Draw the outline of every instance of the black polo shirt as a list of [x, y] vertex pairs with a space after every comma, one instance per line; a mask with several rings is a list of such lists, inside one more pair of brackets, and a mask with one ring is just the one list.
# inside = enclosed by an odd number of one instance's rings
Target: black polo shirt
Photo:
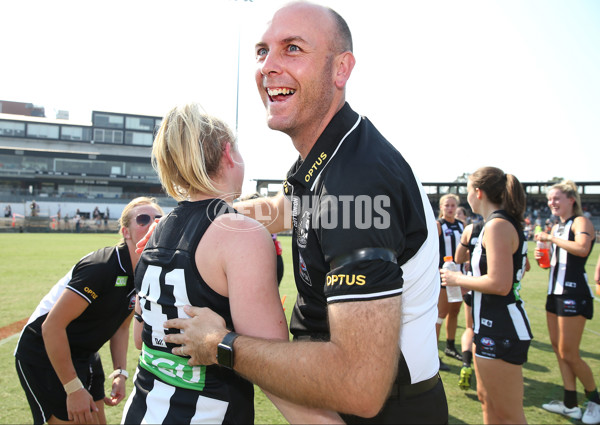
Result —
[[[402, 294], [404, 281], [402, 266], [414, 257], [429, 236], [421, 186], [416, 180], [410, 167], [396, 148], [383, 137], [367, 118], [359, 116], [347, 103], [334, 117], [319, 138], [303, 162], [300, 157], [290, 170], [284, 185], [284, 193], [292, 203], [294, 273], [298, 292], [290, 327], [295, 336], [307, 335], [328, 337], [327, 303], [378, 299]], [[437, 253], [436, 257], [433, 268], [437, 268]]]
[[49, 312], [56, 303], [64, 290], [70, 290], [78, 294], [88, 302], [89, 306], [66, 327], [72, 359], [84, 360], [97, 351], [110, 339], [135, 307], [135, 295], [132, 264], [127, 246], [123, 244], [118, 246], [107, 247], [93, 252], [82, 258], [50, 291], [42, 300], [30, 318], [22, 333], [15, 352], [18, 358], [29, 363], [40, 365], [51, 365], [46, 352], [41, 327]]

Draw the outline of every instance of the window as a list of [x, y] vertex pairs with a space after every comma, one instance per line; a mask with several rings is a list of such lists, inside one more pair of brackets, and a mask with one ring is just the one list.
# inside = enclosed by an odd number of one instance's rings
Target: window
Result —
[[23, 137], [25, 134], [25, 124], [16, 122], [4, 121], [0, 121], [0, 136], [19, 136]]
[[65, 159], [56, 159], [55, 162], [56, 171], [65, 173], [87, 175], [106, 176], [110, 176], [114, 170], [123, 168], [123, 163], [115, 161], [87, 160]]
[[112, 115], [108, 114], [94, 113], [93, 116], [93, 120], [94, 126], [108, 128], [123, 128], [124, 124], [124, 117], [119, 115]]
[[125, 144], [130, 145], [148, 146], [152, 146], [153, 140], [153, 136], [151, 133], [147, 133], [135, 132], [127, 131], [125, 137]]
[[152, 118], [130, 117], [126, 117], [126, 129], [138, 130], [153, 131], [154, 129], [154, 119]]
[[61, 139], [64, 140], [91, 141], [91, 129], [82, 127], [61, 126]]
[[106, 143], [123, 144], [123, 132], [119, 130], [112, 130], [100, 129], [96, 128], [94, 131], [94, 139], [93, 137], [94, 142], [102, 143]]
[[27, 136], [29, 137], [59, 139], [59, 125], [38, 124], [34, 124], [30, 123], [27, 126]]
[[137, 163], [127, 163], [127, 175], [131, 176], [148, 177], [157, 177], [156, 173], [154, 169], [151, 164]]

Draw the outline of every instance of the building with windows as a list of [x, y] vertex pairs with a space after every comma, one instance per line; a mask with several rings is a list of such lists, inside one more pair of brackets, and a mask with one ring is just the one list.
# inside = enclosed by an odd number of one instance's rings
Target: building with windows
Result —
[[[113, 217], [118, 217], [119, 205], [124, 205], [133, 197], [143, 195], [162, 196], [161, 186], [150, 160], [151, 148], [155, 134], [163, 117], [99, 111], [92, 111], [91, 122], [85, 123], [20, 114], [29, 110], [24, 106], [20, 109], [16, 102], [4, 102], [0, 101], [0, 105], [10, 103], [11, 108], [3, 107], [18, 113], [0, 113], [0, 204], [13, 203], [18, 210], [21, 203], [29, 202], [33, 199], [42, 204], [48, 202], [73, 203], [100, 202], [112, 205]], [[49, 207], [49, 214], [59, 207]], [[85, 206], [78, 207], [81, 211], [89, 209]]]
[[149, 193], [156, 192], [160, 185], [150, 162], [150, 151], [155, 131], [160, 124], [161, 117], [140, 116], [94, 111], [91, 124], [74, 123], [66, 120], [53, 120], [45, 118], [0, 114], [0, 191], [18, 193], [24, 190], [36, 195], [56, 195], [120, 197], [123, 193], [132, 192]]

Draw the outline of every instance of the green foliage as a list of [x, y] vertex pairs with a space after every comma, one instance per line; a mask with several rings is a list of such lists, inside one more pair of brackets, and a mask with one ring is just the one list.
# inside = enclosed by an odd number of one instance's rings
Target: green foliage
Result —
[[[29, 316], [39, 301], [55, 283], [85, 254], [101, 247], [116, 244], [120, 236], [107, 234], [0, 234], [0, 289], [3, 294], [3, 301], [0, 305], [0, 326], [4, 326]], [[531, 270], [525, 276], [521, 293], [531, 322], [535, 338], [529, 351], [529, 360], [523, 367], [525, 392], [524, 403], [526, 417], [530, 423], [571, 423], [565, 418], [541, 410], [541, 404], [552, 399], [562, 399], [562, 384], [555, 357], [551, 347], [546, 326], [544, 309], [547, 283], [547, 271], [540, 269], [532, 258], [533, 245], [530, 245]], [[29, 408], [15, 371], [13, 353], [17, 339], [16, 335], [0, 341], [0, 424], [31, 423]], [[474, 390], [461, 391], [457, 384], [461, 363], [447, 357], [443, 360], [451, 367], [450, 372], [441, 372], [448, 398], [451, 424], [482, 423], [480, 404]], [[600, 324], [598, 303], [594, 302], [596, 313], [594, 320], [587, 322], [581, 346], [582, 356], [596, 374], [596, 382], [600, 382]], [[284, 305], [288, 321], [296, 297], [291, 256], [291, 237], [280, 237], [284, 250], [285, 272], [280, 289], [281, 296], [287, 296]], [[256, 387], [256, 423], [285, 423], [284, 419], [260, 390]], [[124, 401], [118, 407], [106, 408], [108, 423], [120, 423]], [[131, 341], [128, 357], [128, 369], [133, 376], [138, 353]], [[588, 274], [592, 276], [600, 249], [596, 245], [588, 263]], [[111, 364], [109, 350], [105, 345], [101, 352], [105, 368], [110, 374]], [[461, 310], [457, 335], [457, 344], [464, 329], [464, 314]], [[578, 393], [580, 405], [584, 402], [583, 388], [578, 382]], [[439, 343], [442, 357], [445, 338], [443, 329]], [[127, 388], [131, 390], [131, 378]]]

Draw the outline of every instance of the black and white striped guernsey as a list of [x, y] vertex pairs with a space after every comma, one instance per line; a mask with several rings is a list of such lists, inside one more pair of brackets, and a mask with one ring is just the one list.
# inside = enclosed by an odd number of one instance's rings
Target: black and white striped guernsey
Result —
[[531, 340], [533, 337], [529, 321], [521, 298], [519, 293], [521, 286], [520, 282], [525, 271], [527, 251], [527, 243], [523, 234], [516, 222], [503, 210], [493, 212], [488, 218], [480, 234], [473, 253], [471, 266], [474, 277], [487, 275], [487, 261], [486, 250], [482, 244], [486, 228], [490, 221], [497, 219], [508, 220], [515, 228], [519, 236], [519, 248], [512, 254], [512, 277], [513, 285], [507, 294], [503, 295], [484, 294], [478, 291], [473, 291], [473, 306], [472, 310], [475, 334], [493, 337], [500, 337], [508, 339]]
[[464, 230], [464, 224], [459, 220], [455, 220], [454, 222], [450, 222], [440, 217], [437, 221], [440, 224], [441, 230], [439, 237], [440, 261], [439, 267], [441, 268], [444, 262], [444, 256], [451, 256], [454, 260], [454, 256], [457, 247], [460, 242], [461, 236]]
[[233, 329], [229, 300], [212, 290], [199, 274], [195, 262], [195, 251], [202, 237], [214, 219], [221, 214], [235, 211], [221, 200], [212, 199], [198, 202], [182, 202], [158, 224], [143, 253], [136, 269], [135, 286], [139, 296], [144, 326], [142, 335], [143, 345], [135, 378], [134, 390], [125, 406], [123, 418], [124, 423], [184, 424], [199, 423], [254, 423], [254, 396], [253, 385], [232, 371], [216, 365], [191, 367], [187, 363], [189, 358], [174, 355], [170, 352], [175, 345], [163, 342], [166, 331], [162, 324], [170, 318], [188, 317], [183, 310], [184, 305], [208, 307], [224, 318], [228, 328]]
[[[585, 269], [585, 265], [593, 247], [594, 239], [588, 253], [585, 257], [576, 256], [570, 253], [554, 244], [552, 246], [552, 253], [548, 287], [548, 295], [558, 295], [581, 296], [593, 298], [593, 294], [588, 284], [588, 279]], [[575, 237], [572, 226], [576, 216], [573, 216], [563, 223], [559, 223], [554, 232], [552, 237], [570, 241], [574, 241]]]

